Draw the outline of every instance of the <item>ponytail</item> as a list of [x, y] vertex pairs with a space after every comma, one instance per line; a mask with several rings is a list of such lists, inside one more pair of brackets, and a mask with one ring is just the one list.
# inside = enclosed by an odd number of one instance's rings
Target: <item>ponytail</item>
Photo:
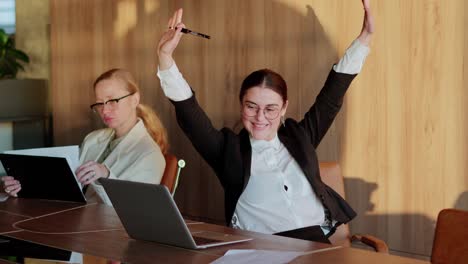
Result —
[[159, 146], [163, 154], [167, 153], [169, 147], [166, 130], [163, 125], [156, 113], [148, 106], [141, 104], [137, 105], [137, 116], [141, 118], [148, 132], [153, 139]]

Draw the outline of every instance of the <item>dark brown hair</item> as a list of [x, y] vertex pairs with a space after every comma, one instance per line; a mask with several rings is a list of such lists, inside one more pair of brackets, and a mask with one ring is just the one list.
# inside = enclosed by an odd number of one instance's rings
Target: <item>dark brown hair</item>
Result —
[[252, 88], [257, 86], [270, 89], [279, 94], [282, 98], [284, 104], [287, 100], [287, 87], [286, 83], [282, 77], [277, 73], [271, 70], [267, 69], [262, 69], [253, 72], [246, 77], [242, 83], [240, 91], [239, 98], [240, 102], [241, 102], [248, 89]]

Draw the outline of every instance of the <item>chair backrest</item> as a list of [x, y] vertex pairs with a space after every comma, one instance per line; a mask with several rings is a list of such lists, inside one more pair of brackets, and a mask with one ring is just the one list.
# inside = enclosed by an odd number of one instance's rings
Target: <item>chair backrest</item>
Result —
[[181, 168], [178, 164], [178, 159], [173, 155], [168, 153], [163, 157], [165, 157], [166, 165], [161, 182], [161, 184], [165, 185], [169, 189], [170, 193], [174, 195], [177, 186], [179, 174], [182, 167]]
[[455, 209], [444, 209], [439, 213], [437, 221], [431, 257], [431, 262], [434, 264], [455, 264], [468, 263], [468, 211], [464, 211]]
[[[338, 193], [345, 199], [344, 183], [343, 178], [339, 164], [336, 162], [320, 162], [319, 165], [320, 173], [322, 181]], [[338, 227], [336, 231], [329, 239], [333, 245], [350, 246], [350, 232], [348, 224], [343, 224]]]

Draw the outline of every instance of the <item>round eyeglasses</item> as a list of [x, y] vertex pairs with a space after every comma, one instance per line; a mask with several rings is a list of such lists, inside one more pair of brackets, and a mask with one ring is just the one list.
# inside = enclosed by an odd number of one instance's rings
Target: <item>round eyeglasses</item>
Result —
[[242, 113], [247, 116], [249, 117], [253, 117], [258, 115], [259, 111], [262, 110], [264, 115], [266, 119], [271, 120], [277, 119], [281, 111], [280, 107], [276, 105], [267, 105], [265, 108], [261, 109], [257, 104], [249, 102], [245, 102], [243, 105], [242, 109]]
[[114, 108], [116, 107], [119, 101], [136, 93], [134, 92], [121, 97], [117, 98], [110, 99], [104, 102], [100, 102], [90, 105], [90, 107], [95, 113], [99, 112], [103, 110], [105, 105], [110, 106], [108, 107]]

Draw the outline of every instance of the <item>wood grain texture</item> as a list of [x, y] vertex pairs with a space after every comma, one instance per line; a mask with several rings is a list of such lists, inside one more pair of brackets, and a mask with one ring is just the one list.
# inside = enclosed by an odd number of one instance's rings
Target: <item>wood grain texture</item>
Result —
[[347, 247], [337, 249], [314, 253], [308, 255], [302, 256], [292, 261], [293, 264], [300, 263], [336, 263], [349, 264], [358, 262], [361, 263], [368, 263], [391, 264], [429, 264], [429, 262], [425, 261], [384, 254], [355, 249]]
[[[12, 214], [16, 212], [13, 206], [19, 204], [28, 211], [45, 209], [42, 217], [29, 219], [21, 223], [21, 228], [27, 228], [18, 232], [6, 234], [6, 236], [34, 243], [99, 257], [130, 263], [209, 263], [223, 255], [230, 249], [251, 249], [280, 250], [306, 252], [334, 248], [332, 245], [309, 241], [246, 231], [205, 223], [193, 223], [188, 225], [189, 231], [195, 233], [202, 231], [209, 231], [224, 234], [239, 235], [252, 238], [252, 240], [230, 245], [226, 245], [199, 250], [186, 249], [147, 241], [132, 239], [121, 227], [119, 217], [111, 206], [91, 204], [65, 212], [58, 211], [45, 215], [52, 208], [56, 207], [59, 202], [49, 201], [34, 204], [25, 199], [18, 199], [17, 201], [9, 200], [5, 202], [11, 211], [7, 210], [0, 212], [0, 216], [7, 214]], [[0, 221], [7, 226], [12, 226], [14, 219], [8, 219], [11, 221]], [[63, 202], [62, 207], [70, 206], [68, 202]]]
[[376, 19], [380, 29], [376, 35], [372, 53], [360, 77], [354, 85], [360, 89], [354, 89], [348, 94], [346, 108], [344, 112], [344, 127], [341, 145], [342, 152], [340, 159], [347, 181], [348, 198], [360, 214], [351, 224], [353, 232], [369, 232], [386, 239], [391, 249], [429, 256], [431, 252], [436, 215], [441, 209], [458, 205], [466, 208], [466, 192], [468, 188], [466, 162], [466, 89], [464, 89], [463, 56], [468, 50], [463, 47], [466, 23], [464, 1], [453, 1], [447, 4], [436, 1], [381, 1], [375, 3]]
[[[140, 84], [144, 101], [157, 110], [169, 132], [172, 152], [187, 161], [176, 196], [177, 201], [184, 214], [223, 220], [223, 192], [212, 171], [199, 156], [177, 126], [172, 107], [162, 93], [155, 71], [154, 49], [156, 40], [165, 29], [168, 17], [176, 7], [184, 7], [184, 23], [191, 29], [213, 36], [210, 41], [185, 35], [175, 55], [178, 66], [196, 93], [199, 101], [217, 127], [240, 129], [238, 93], [242, 79], [251, 71], [261, 68], [270, 68], [281, 73], [288, 83], [290, 105], [287, 115], [299, 119], [313, 102], [331, 67], [359, 32], [363, 14], [360, 1], [314, 0], [216, 1], [98, 0], [51, 0], [52, 82], [55, 142], [59, 145], [80, 143], [85, 134], [101, 125], [89, 110], [88, 105], [93, 102], [92, 83], [98, 74], [112, 67], [124, 67], [134, 73]], [[319, 148], [319, 159], [324, 160], [339, 160], [345, 177], [347, 198], [361, 215], [351, 224], [352, 231], [373, 234], [387, 241], [391, 249], [415, 254], [430, 255], [436, 214], [443, 208], [456, 206], [468, 210], [468, 158], [466, 134], [468, 119], [468, 94], [464, 86], [468, 60], [468, 40], [465, 29], [468, 24], [468, 7], [463, 0], [446, 1], [428, 0], [372, 1], [377, 28], [371, 52], [361, 73], [354, 82], [348, 94], [342, 111]]]

